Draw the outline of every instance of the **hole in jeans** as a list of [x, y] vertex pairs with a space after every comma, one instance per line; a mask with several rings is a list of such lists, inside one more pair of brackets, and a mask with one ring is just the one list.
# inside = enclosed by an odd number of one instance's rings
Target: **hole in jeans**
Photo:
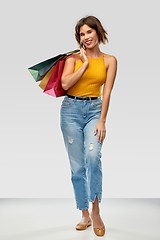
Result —
[[71, 145], [73, 143], [73, 139], [70, 137], [68, 137], [68, 141]]
[[89, 150], [93, 150], [94, 144], [92, 143], [90, 143]]

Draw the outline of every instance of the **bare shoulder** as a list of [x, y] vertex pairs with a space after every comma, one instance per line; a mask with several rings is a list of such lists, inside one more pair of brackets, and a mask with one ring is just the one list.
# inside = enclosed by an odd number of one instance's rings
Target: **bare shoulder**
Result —
[[115, 56], [107, 54], [104, 53], [104, 62], [107, 70], [109, 67], [110, 66], [115, 66], [116, 68], [117, 64], [117, 60]]
[[106, 54], [104, 52], [104, 60], [109, 61], [117, 61], [116, 57], [112, 55]]

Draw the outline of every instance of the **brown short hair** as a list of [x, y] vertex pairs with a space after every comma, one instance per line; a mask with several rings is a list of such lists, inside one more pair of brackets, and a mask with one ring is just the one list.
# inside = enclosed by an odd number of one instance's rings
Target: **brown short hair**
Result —
[[80, 45], [80, 28], [84, 25], [86, 24], [87, 25], [91, 28], [96, 30], [98, 37], [98, 42], [101, 43], [105, 44], [106, 39], [108, 43], [108, 39], [106, 35], [108, 35], [108, 34], [104, 28], [103, 27], [101, 23], [98, 18], [97, 18], [93, 16], [88, 16], [86, 17], [85, 17], [79, 20], [75, 28], [75, 37], [79, 45]]

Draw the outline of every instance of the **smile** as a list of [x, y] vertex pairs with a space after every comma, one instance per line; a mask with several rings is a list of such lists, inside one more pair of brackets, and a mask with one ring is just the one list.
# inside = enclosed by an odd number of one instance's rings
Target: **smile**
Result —
[[90, 45], [92, 42], [92, 40], [84, 42], [88, 45]]

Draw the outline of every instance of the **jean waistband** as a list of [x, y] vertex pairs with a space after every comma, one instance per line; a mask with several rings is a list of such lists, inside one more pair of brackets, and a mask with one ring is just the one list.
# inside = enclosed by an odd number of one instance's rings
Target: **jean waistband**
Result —
[[79, 100], [94, 100], [99, 98], [97, 97], [86, 97], [74, 96], [67, 94], [65, 95], [68, 96], [70, 98], [76, 99], [75, 98]]

